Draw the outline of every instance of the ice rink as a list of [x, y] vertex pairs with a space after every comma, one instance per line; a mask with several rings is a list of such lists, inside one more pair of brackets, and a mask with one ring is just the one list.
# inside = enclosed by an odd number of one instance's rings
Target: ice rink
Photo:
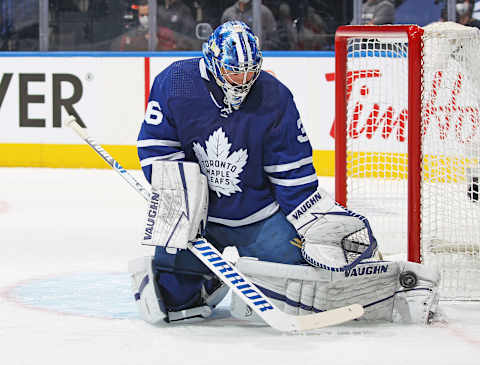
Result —
[[[112, 170], [0, 168], [0, 364], [96, 365], [187, 364], [324, 364], [387, 364], [480, 365], [480, 303], [441, 302], [446, 321], [428, 327], [409, 325], [351, 323], [302, 334], [282, 334], [268, 327], [241, 322], [230, 317], [228, 310], [228, 297], [215, 311], [213, 318], [195, 324], [152, 326], [141, 321], [137, 316], [126, 268], [129, 260], [139, 256], [152, 254], [152, 248], [139, 246], [144, 214], [144, 200]], [[334, 181], [324, 178], [322, 185], [332, 192]], [[142, 180], [140, 171], [133, 174]]]

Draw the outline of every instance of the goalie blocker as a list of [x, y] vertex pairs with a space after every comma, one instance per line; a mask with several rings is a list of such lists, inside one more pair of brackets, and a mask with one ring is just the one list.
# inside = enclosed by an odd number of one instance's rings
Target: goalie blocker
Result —
[[167, 252], [176, 253], [176, 249], [186, 249], [188, 241], [196, 238], [199, 232], [203, 231], [206, 223], [208, 207], [208, 190], [206, 176], [202, 175], [198, 163], [189, 162], [155, 161], [152, 165], [152, 192], [146, 218], [142, 244], [147, 245], [166, 247]]
[[[187, 249], [187, 242], [195, 239], [204, 229], [207, 216], [208, 204], [208, 190], [206, 177], [201, 174], [197, 163], [187, 162], [155, 161], [152, 167], [152, 193], [148, 204], [142, 245], [163, 246], [168, 253], [176, 254], [177, 249]], [[129, 261], [129, 271], [131, 275], [135, 301], [142, 319], [150, 323], [154, 324], [164, 321], [168, 322], [194, 320], [210, 316], [212, 309], [224, 298], [228, 291], [228, 287], [224, 285], [215, 277], [204, 275], [206, 280], [202, 286], [197, 300], [188, 308], [176, 311], [170, 310], [166, 304], [157, 281], [157, 271], [171, 272], [171, 267], [162, 267], [154, 263], [153, 257], [148, 256]], [[189, 275], [202, 275], [194, 272], [184, 272]]]
[[[365, 314], [359, 319], [368, 320], [384, 320], [403, 323], [427, 324], [432, 319], [438, 304], [438, 286], [440, 279], [440, 273], [417, 263], [379, 261], [363, 262], [344, 272], [320, 270], [310, 266], [290, 265], [264, 262], [249, 258], [240, 258], [236, 266], [281, 309], [288, 314], [301, 315], [325, 311], [358, 302], [365, 308]], [[232, 315], [237, 318], [260, 321], [253, 311], [234, 295], [231, 304]]]

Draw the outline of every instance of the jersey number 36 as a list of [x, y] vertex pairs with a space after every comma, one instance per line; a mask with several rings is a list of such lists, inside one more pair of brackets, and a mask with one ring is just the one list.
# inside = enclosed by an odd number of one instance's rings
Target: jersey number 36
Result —
[[159, 103], [153, 100], [148, 103], [146, 112], [145, 117], [145, 122], [149, 124], [155, 125], [159, 125], [162, 121], [163, 117]]

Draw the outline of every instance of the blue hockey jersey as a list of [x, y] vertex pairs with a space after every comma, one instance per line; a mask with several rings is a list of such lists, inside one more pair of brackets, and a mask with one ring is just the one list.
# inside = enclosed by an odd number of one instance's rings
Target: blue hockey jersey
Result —
[[154, 160], [179, 160], [199, 162], [202, 171], [207, 177], [210, 190], [208, 220], [217, 223], [233, 227], [246, 225], [268, 218], [280, 208], [287, 215], [316, 190], [318, 182], [312, 162], [312, 148], [303, 128], [292, 94], [282, 83], [263, 70], [238, 110], [230, 110], [223, 104], [224, 94], [206, 68], [202, 58], [194, 58], [173, 63], [156, 77], [152, 87], [145, 117], [138, 138], [138, 153], [142, 168], [147, 180], [151, 182], [151, 165]]

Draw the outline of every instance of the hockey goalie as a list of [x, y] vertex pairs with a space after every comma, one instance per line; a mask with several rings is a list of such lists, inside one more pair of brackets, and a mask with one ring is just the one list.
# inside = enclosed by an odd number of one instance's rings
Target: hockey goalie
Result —
[[[228, 246], [235, 246], [240, 257], [235, 266], [285, 313], [300, 315], [324, 311], [355, 303], [361, 304], [365, 309], [364, 320], [382, 320], [410, 323], [428, 323], [435, 314], [438, 298], [439, 272], [417, 264], [406, 262], [392, 262], [376, 259], [377, 242], [366, 218], [340, 206], [319, 186], [312, 159], [312, 149], [290, 91], [280, 81], [261, 69], [262, 57], [258, 39], [246, 24], [233, 20], [218, 27], [203, 46], [203, 57], [174, 62], [157, 76], [152, 86], [147, 110], [138, 138], [138, 153], [143, 171], [152, 188], [151, 200], [147, 208], [143, 244], [155, 246], [155, 255], [130, 261], [129, 268], [133, 282], [134, 295], [141, 317], [148, 322], [182, 322], [207, 318], [229, 289], [187, 249], [187, 242], [203, 236], [221, 252]], [[259, 320], [245, 303], [233, 294], [231, 305], [232, 315], [238, 318]]]

